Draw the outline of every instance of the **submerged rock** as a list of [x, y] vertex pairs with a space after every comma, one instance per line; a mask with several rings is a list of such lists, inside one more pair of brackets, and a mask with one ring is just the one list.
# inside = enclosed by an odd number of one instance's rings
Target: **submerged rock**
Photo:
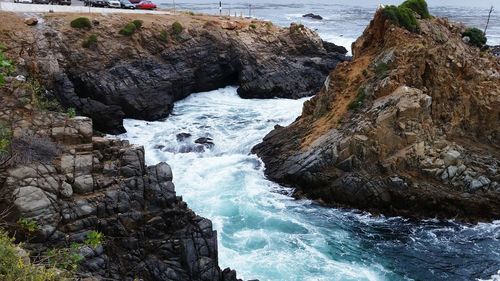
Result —
[[324, 18], [321, 16], [316, 14], [310, 13], [306, 14], [305, 13], [302, 17], [312, 18], [313, 19], [321, 20]]

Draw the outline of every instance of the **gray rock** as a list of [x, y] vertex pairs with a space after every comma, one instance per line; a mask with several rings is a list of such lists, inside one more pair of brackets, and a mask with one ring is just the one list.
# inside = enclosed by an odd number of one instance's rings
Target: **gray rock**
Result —
[[458, 151], [454, 150], [449, 150], [444, 153], [443, 154], [442, 156], [444, 163], [446, 166], [453, 165], [457, 164], [458, 158], [459, 158], [461, 154]]
[[93, 191], [94, 182], [93, 179], [92, 175], [81, 175], [83, 176], [76, 177], [74, 181], [73, 188], [74, 192], [78, 194], [83, 194], [88, 193]]
[[61, 186], [61, 188], [60, 192], [62, 197], [66, 198], [70, 198], [73, 194], [73, 190], [72, 186], [68, 183], [67, 182], [63, 182]]
[[483, 188], [483, 183], [480, 181], [475, 179], [470, 182], [469, 188], [473, 191], [480, 189], [482, 186]]
[[459, 170], [457, 166], [449, 166], [447, 169], [447, 171], [449, 178], [454, 178], [456, 174], [457, 176], [458, 170]]
[[24, 186], [26, 187], [21, 187], [17, 189], [14, 193], [15, 197], [14, 203], [18, 210], [23, 213], [35, 213], [39, 211], [47, 208], [51, 205], [50, 201], [44, 192], [39, 188], [31, 186]]

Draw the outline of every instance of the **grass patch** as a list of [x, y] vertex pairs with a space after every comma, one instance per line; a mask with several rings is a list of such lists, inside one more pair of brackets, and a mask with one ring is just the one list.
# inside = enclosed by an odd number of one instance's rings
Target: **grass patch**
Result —
[[361, 106], [363, 104], [366, 97], [366, 92], [364, 88], [362, 87], [361, 86], [358, 90], [356, 98], [348, 104], [348, 109], [351, 110], [355, 110]]
[[86, 28], [84, 29], [89, 29], [92, 27], [91, 22], [88, 18], [84, 17], [79, 17], [72, 21], [71, 20], [70, 26], [74, 28], [81, 29]]
[[96, 34], [92, 34], [82, 43], [82, 47], [86, 48], [90, 48], [96, 46], [98, 41], [97, 39], [97, 35]]
[[463, 37], [467, 37], [466, 36], [470, 38], [469, 44], [481, 48], [486, 44], [487, 40], [487, 39], [484, 33], [480, 30], [476, 28], [468, 28], [462, 35]]
[[386, 63], [382, 62], [375, 66], [375, 75], [377, 79], [381, 80], [387, 77], [388, 75], [388, 66]]
[[119, 34], [126, 36], [130, 36], [133, 35], [137, 28], [135, 24], [132, 22], [129, 23], [119, 31]]
[[5, 83], [5, 76], [10, 75], [15, 69], [15, 67], [12, 61], [5, 57], [3, 50], [0, 50], [0, 86], [4, 85]]
[[173, 35], [177, 35], [181, 34], [184, 28], [183, 27], [178, 21], [177, 21], [172, 24], [172, 33]]

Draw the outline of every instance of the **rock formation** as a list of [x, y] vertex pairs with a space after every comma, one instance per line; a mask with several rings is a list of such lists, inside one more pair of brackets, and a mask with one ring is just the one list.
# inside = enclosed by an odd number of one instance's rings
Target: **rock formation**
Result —
[[[77, 17], [73, 15], [45, 15], [42, 23], [35, 28], [7, 29], [0, 35], [0, 40], [25, 47], [21, 55], [25, 64], [65, 107], [75, 107], [79, 113], [92, 118], [97, 130], [114, 134], [124, 132], [122, 121], [125, 117], [148, 120], [156, 120], [167, 116], [172, 109], [174, 102], [187, 96], [191, 93], [212, 90], [229, 85], [239, 85], [238, 95], [247, 98], [266, 98], [279, 97], [298, 98], [312, 95], [318, 91], [329, 72], [337, 63], [345, 60], [346, 49], [330, 43], [324, 43], [317, 34], [301, 25], [294, 25], [284, 29], [276, 27], [268, 22], [201, 16], [134, 15], [92, 16], [93, 24], [90, 29], [70, 28], [70, 21]], [[130, 37], [119, 34], [119, 30], [131, 21], [138, 19], [144, 22]], [[178, 35], [172, 28], [173, 21], [179, 21], [183, 29]], [[13, 24], [21, 19], [11, 15], [4, 14]], [[85, 44], [91, 35], [95, 35], [96, 42]]]
[[296, 195], [309, 197], [329, 205], [353, 207], [393, 215], [458, 218], [468, 220], [500, 219], [500, 174], [499, 170], [500, 120], [500, 61], [493, 56], [463, 42], [461, 38], [465, 26], [438, 18], [419, 20], [420, 33], [413, 33], [391, 24], [379, 10], [364, 33], [353, 45], [353, 61], [340, 64], [329, 76], [319, 94], [304, 104], [302, 115], [288, 127], [277, 127], [264, 138], [263, 142], [252, 150], [265, 161], [267, 175], [273, 180], [296, 187]]
[[[84, 246], [77, 251], [84, 258], [75, 274], [85, 280], [177, 280], [236, 281], [236, 273], [228, 269], [223, 271], [218, 267], [217, 233], [213, 230], [211, 220], [195, 215], [175, 192], [169, 165], [162, 163], [147, 167], [144, 161], [144, 149], [120, 140], [93, 136], [92, 121], [86, 117], [71, 117], [65, 114], [47, 111], [39, 107], [31, 86], [25, 82], [10, 78], [7, 85], [0, 87], [0, 122], [2, 126], [9, 125], [12, 132], [12, 156], [0, 152], [0, 163], [4, 164], [6, 158], [8, 165], [0, 167], [0, 213], [8, 212], [9, 217], [2, 217], [2, 226], [7, 225], [19, 241], [26, 241], [24, 247], [30, 251], [33, 257], [48, 255], [48, 250], [70, 248], [73, 243], [82, 243], [91, 231], [98, 231], [105, 235], [102, 244], [95, 248]], [[15, 224], [21, 220], [33, 222], [36, 227], [31, 232]]]

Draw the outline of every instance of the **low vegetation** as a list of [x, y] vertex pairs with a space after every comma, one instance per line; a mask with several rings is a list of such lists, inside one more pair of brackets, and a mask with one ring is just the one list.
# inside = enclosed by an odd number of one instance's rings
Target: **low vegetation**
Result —
[[426, 19], [431, 17], [430, 12], [429, 14], [428, 6], [425, 0], [407, 0], [400, 5], [400, 7], [405, 7], [411, 10], [419, 15], [422, 19]]
[[419, 25], [417, 19], [415, 15], [419, 15], [421, 19], [431, 18], [428, 8], [427, 4], [425, 0], [408, 0], [397, 6], [392, 5], [386, 6], [383, 10], [383, 15], [387, 18], [394, 24], [403, 27], [412, 32], [419, 32]]
[[354, 110], [358, 108], [362, 105], [363, 105], [366, 95], [365, 90], [362, 86], [358, 90], [356, 98], [348, 104], [348, 109], [350, 110]]
[[11, 130], [6, 126], [2, 123], [0, 123], [0, 154], [3, 154], [8, 152], [11, 142]]
[[5, 76], [7, 76], [11, 74], [15, 69], [14, 65], [11, 60], [8, 59], [3, 52], [3, 49], [5, 48], [0, 48], [0, 86], [2, 86], [5, 82]]
[[257, 28], [255, 24], [251, 24], [250, 23], [249, 28], [253, 29], [256, 29]]
[[88, 18], [84, 17], [79, 17], [72, 21], [71, 20], [70, 26], [74, 28], [81, 29], [91, 29], [92, 27], [91, 21]]
[[92, 34], [82, 43], [82, 47], [86, 48], [90, 48], [96, 46], [98, 41], [97, 36], [96, 34]]
[[387, 77], [388, 75], [388, 65], [382, 61], [375, 66], [375, 75], [377, 79], [381, 80]]
[[182, 32], [184, 28], [178, 21], [177, 21], [172, 24], [172, 34], [175, 35], [180, 35]]
[[31, 80], [27, 82], [26, 86], [31, 93], [31, 104], [41, 111], [55, 111], [62, 112], [62, 107], [56, 99], [52, 99], [47, 97], [45, 92], [46, 92], [42, 85], [36, 80]]
[[31, 233], [34, 232], [36, 232], [39, 228], [39, 226], [35, 220], [30, 218], [20, 218], [17, 222], [18, 225], [23, 229]]
[[76, 112], [75, 108], [71, 107], [67, 109], [67, 114], [69, 118], [74, 118], [76, 116]]
[[131, 22], [135, 25], [136, 29], [140, 29], [142, 26], [143, 25], [143, 21], [141, 20], [135, 20]]
[[469, 44], [482, 48], [487, 42], [487, 38], [485, 35], [483, 31], [482, 31], [477, 28], [469, 28], [461, 35], [464, 37], [469, 37]]
[[130, 36], [134, 34], [137, 28], [135, 24], [132, 22], [129, 23], [119, 31], [119, 34], [126, 36]]
[[163, 43], [168, 43], [169, 41], [169, 37], [170, 37], [168, 32], [164, 30], [162, 30], [159, 35], [158, 37], [160, 41], [165, 42]]
[[39, 265], [35, 265], [27, 261], [28, 260], [21, 255], [22, 251], [20, 247], [14, 243], [13, 238], [9, 237], [7, 233], [0, 229], [0, 280], [9, 281], [23, 280], [38, 281], [47, 281], [64, 280], [63, 276], [54, 269]]

